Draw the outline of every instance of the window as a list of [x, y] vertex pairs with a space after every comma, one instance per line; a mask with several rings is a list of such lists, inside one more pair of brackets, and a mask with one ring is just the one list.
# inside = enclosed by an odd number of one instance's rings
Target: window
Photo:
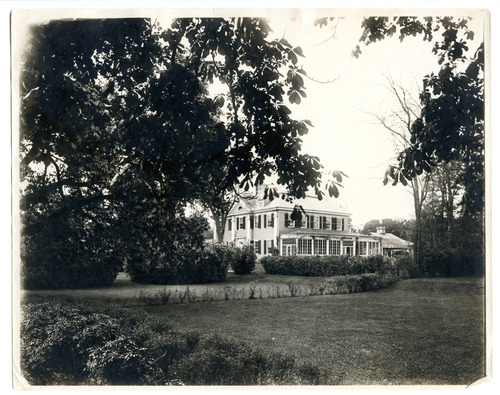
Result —
[[315, 239], [314, 242], [314, 253], [318, 255], [325, 255], [326, 253], [326, 242], [328, 241], [321, 239]]
[[274, 214], [270, 214], [269, 216], [268, 214], [268, 220], [267, 227], [274, 227]]
[[245, 229], [245, 219], [247, 218], [243, 217], [240, 217], [239, 220], [239, 228], [237, 229]]
[[261, 215], [259, 215], [255, 217], [255, 227], [256, 229], [260, 229], [261, 227]]
[[228, 219], [227, 222], [227, 227], [228, 231], [232, 231], [232, 219]]
[[379, 252], [379, 243], [377, 242], [369, 242], [368, 249], [368, 255], [377, 255]]
[[361, 241], [357, 243], [358, 256], [359, 255], [367, 255], [367, 242], [363, 241]]
[[261, 240], [255, 240], [254, 245], [254, 250], [256, 254], [261, 254]]
[[310, 239], [299, 239], [298, 242], [298, 254], [305, 255], [311, 255], [312, 251], [312, 240]]
[[329, 254], [332, 255], [341, 255], [341, 244], [340, 240], [329, 240]]
[[320, 216], [316, 216], [315, 218], [314, 216], [314, 223], [313, 228], [316, 229], [321, 229], [321, 225], [320, 227], [321, 222], [321, 218]]
[[331, 217], [332, 228], [330, 229], [334, 230], [338, 230], [337, 227], [337, 222], [338, 222], [336, 217]]
[[254, 218], [255, 217], [251, 216], [249, 218], [249, 225], [250, 229], [254, 229]]
[[293, 221], [290, 219], [290, 215], [287, 213], [285, 213], [285, 227], [295, 227], [295, 221]]

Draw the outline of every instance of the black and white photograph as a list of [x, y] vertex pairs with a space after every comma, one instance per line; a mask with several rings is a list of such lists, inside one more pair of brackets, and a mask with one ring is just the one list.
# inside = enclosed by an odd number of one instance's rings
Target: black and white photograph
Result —
[[208, 387], [320, 389], [391, 388], [482, 389], [492, 380], [491, 331], [491, 12], [482, 8], [306, 8], [295, 8], [13, 9], [10, 15], [12, 136], [12, 388], [22, 390]]

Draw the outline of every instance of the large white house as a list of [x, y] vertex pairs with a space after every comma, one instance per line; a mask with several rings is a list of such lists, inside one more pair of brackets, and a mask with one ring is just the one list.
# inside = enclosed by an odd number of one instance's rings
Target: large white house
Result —
[[[225, 225], [224, 242], [230, 242], [239, 245], [251, 244], [259, 258], [274, 251], [282, 255], [377, 255], [382, 254], [381, 237], [376, 234], [370, 235], [363, 235], [351, 232], [351, 214], [339, 208], [329, 199], [320, 200], [312, 196], [297, 200], [291, 203], [277, 197], [272, 200], [264, 198], [264, 188], [260, 188], [255, 197], [242, 199], [234, 205], [229, 214]], [[292, 214], [297, 205], [301, 207], [302, 218], [300, 222], [292, 220]]]

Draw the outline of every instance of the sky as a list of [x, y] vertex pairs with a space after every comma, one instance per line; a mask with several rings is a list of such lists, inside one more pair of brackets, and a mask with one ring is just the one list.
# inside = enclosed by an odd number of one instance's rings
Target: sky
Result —
[[[301, 60], [304, 68], [312, 79], [306, 81], [307, 98], [298, 105], [290, 105], [293, 115], [300, 119], [309, 119], [314, 126], [304, 139], [303, 152], [318, 156], [325, 168], [344, 171], [349, 177], [345, 179], [337, 202], [352, 213], [353, 226], [358, 227], [372, 219], [395, 218], [414, 218], [413, 200], [409, 187], [388, 185], [384, 186], [382, 182], [385, 170], [389, 164], [394, 163], [397, 156], [394, 141], [390, 134], [377, 120], [373, 114], [386, 117], [393, 111], [399, 111], [399, 106], [393, 93], [387, 89], [387, 75], [417, 99], [423, 76], [436, 69], [437, 59], [432, 53], [432, 43], [425, 42], [420, 38], [409, 38], [401, 42], [396, 37], [362, 48], [363, 54], [358, 58], [351, 57], [351, 52], [358, 43], [362, 32], [361, 25], [362, 17], [356, 13], [345, 12], [345, 19], [334, 20], [326, 27], [314, 27], [314, 20], [319, 16], [343, 16], [342, 11], [337, 13], [301, 14], [295, 20], [279, 17], [269, 19], [276, 36], [284, 36], [292, 45], [301, 47], [306, 57]], [[329, 83], [320, 83], [315, 81], [334, 81]]]

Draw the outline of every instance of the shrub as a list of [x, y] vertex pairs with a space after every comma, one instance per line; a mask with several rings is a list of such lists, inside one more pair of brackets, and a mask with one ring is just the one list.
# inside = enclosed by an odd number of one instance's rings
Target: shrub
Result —
[[223, 254], [216, 247], [203, 245], [203, 231], [207, 224], [206, 219], [196, 216], [188, 218], [175, 218], [166, 223], [161, 223], [149, 240], [145, 237], [149, 234], [142, 232], [137, 236], [136, 244], [130, 246], [130, 253], [126, 263], [125, 269], [133, 281], [141, 283], [162, 284], [188, 284], [218, 282], [225, 281], [227, 275], [228, 263]]
[[198, 250], [187, 249], [175, 251], [156, 259], [154, 262], [144, 260], [142, 265], [127, 265], [126, 269], [133, 281], [141, 283], [162, 284], [199, 284], [225, 281], [227, 277], [227, 262], [224, 262], [219, 255], [209, 247]]
[[88, 350], [88, 359], [84, 372], [88, 374], [86, 381], [92, 385], [144, 385], [156, 383], [163, 380], [163, 374], [162, 369], [158, 368], [148, 349], [139, 347], [133, 339], [120, 335], [118, 338], [110, 340], [99, 346], [90, 347]]
[[115, 319], [103, 314], [93, 313], [83, 313], [79, 309], [62, 306], [57, 303], [49, 303], [30, 303], [25, 308], [21, 323], [21, 366], [26, 378], [31, 384], [42, 385], [61, 384], [76, 385], [85, 383], [86, 379], [84, 372], [87, 362], [88, 347], [99, 347], [109, 340], [115, 339], [121, 329], [119, 322]]
[[321, 370], [313, 364], [298, 364], [294, 356], [279, 354], [266, 354], [232, 338], [221, 335], [211, 335], [202, 337], [197, 345], [192, 351], [181, 358], [177, 367], [179, 376], [186, 385], [251, 385], [274, 384], [319, 384], [321, 376]]
[[267, 274], [291, 275], [300, 276], [322, 276], [327, 277], [353, 275], [359, 275], [369, 273], [385, 273], [397, 270], [397, 263], [395, 259], [378, 255], [376, 256], [277, 256], [265, 256], [260, 260]]
[[41, 215], [35, 219], [26, 215], [23, 231], [21, 235], [21, 273], [22, 285], [24, 289], [46, 289], [95, 287], [112, 285], [122, 265], [122, 260], [117, 252], [118, 248], [110, 234], [110, 229], [97, 224], [92, 227], [76, 226], [73, 222], [77, 221], [72, 216], [72, 212], [60, 211], [46, 217]]
[[89, 311], [93, 306], [80, 307], [70, 307], [57, 302], [30, 302], [23, 306], [21, 325], [21, 368], [24, 376], [31, 385], [151, 385], [178, 384], [203, 385], [308, 384], [320, 384], [322, 375], [321, 370], [313, 364], [298, 364], [293, 356], [278, 354], [267, 354], [242, 342], [223, 335], [204, 335], [191, 331], [173, 331], [168, 324], [158, 319], [139, 317], [114, 309], [99, 313]]
[[254, 249], [251, 245], [247, 245], [242, 247], [233, 247], [235, 250], [234, 258], [231, 262], [231, 267], [236, 274], [249, 274], [255, 269], [255, 265], [257, 257], [254, 251]]

